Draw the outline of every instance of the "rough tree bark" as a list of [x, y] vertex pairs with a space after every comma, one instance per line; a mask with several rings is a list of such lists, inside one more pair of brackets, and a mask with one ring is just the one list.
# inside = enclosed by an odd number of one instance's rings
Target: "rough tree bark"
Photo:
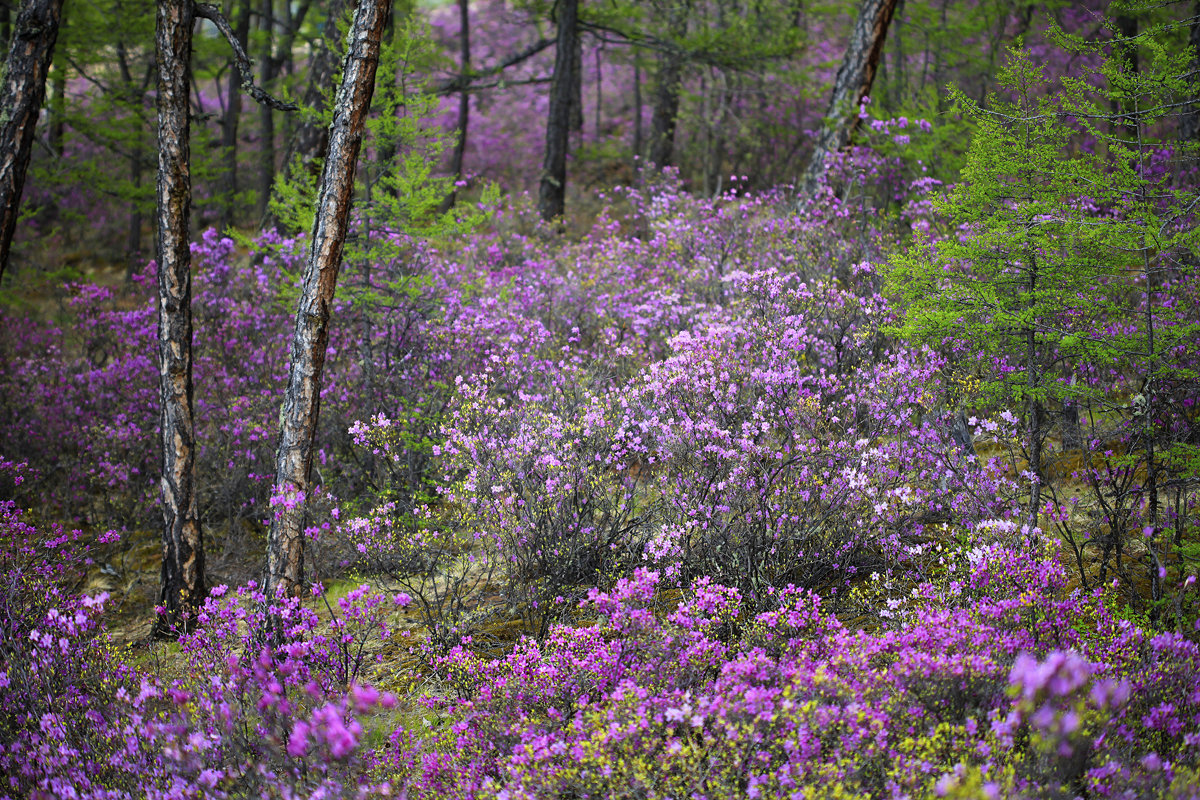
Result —
[[578, 35], [578, 0], [559, 0], [557, 14], [557, 32], [555, 62], [547, 124], [545, 153], [539, 191], [539, 211], [543, 219], [549, 220], [562, 216], [565, 208], [566, 164], [571, 120], [572, 94], [576, 81], [574, 73]]
[[349, 218], [357, 160], [365, 130], [365, 122], [374, 89], [382, 38], [391, 0], [360, 0], [352, 25], [342, 81], [337, 96], [334, 119], [329, 129], [329, 150], [320, 181], [316, 212], [291, 349], [289, 379], [281, 410], [281, 433], [276, 458], [275, 493], [292, 494], [305, 499], [280, 506], [268, 532], [267, 592], [297, 593], [303, 585], [304, 553], [303, 530], [306, 498], [311, 495], [311, 473], [323, 367], [328, 339], [328, 325]]
[[213, 22], [232, 47], [244, 90], [259, 102], [290, 109], [253, 84], [249, 60], [226, 19], [216, 7], [191, 0], [158, 0], [156, 7], [156, 42], [158, 141], [157, 216], [156, 254], [157, 258], [161, 457], [161, 496], [164, 519], [163, 556], [159, 604], [163, 609], [154, 627], [154, 635], [173, 635], [194, 625], [194, 612], [206, 595], [203, 541], [196, 494], [193, 402], [191, 284], [189, 230], [191, 190], [190, 177], [190, 59], [194, 21], [200, 16]]
[[0, 91], [0, 281], [5, 270], [18, 216], [19, 206], [40, 110], [45, 97], [45, 86], [61, 19], [63, 0], [25, 0], [17, 16]]
[[193, 0], [157, 0], [156, 41], [158, 129], [157, 236], [160, 421], [162, 462], [161, 495], [164, 524], [159, 604], [164, 609], [155, 626], [155, 635], [169, 635], [186, 627], [206, 594], [202, 529], [198, 515], [194, 463], [195, 453], [193, 408], [191, 284], [189, 235], [190, 193], [189, 99], [191, 42], [195, 13]]
[[862, 0], [843, 60], [836, 76], [824, 124], [802, 182], [802, 190], [805, 195], [811, 195], [825, 178], [829, 157], [847, 146], [858, 120], [858, 107], [863, 97], [869, 95], [882, 54], [889, 26], [894, 15], [897, 0]]

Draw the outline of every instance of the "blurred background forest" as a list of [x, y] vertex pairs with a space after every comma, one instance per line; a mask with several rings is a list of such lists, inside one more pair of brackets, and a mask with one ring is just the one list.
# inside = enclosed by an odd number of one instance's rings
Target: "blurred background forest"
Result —
[[[776, 2], [664, 2], [584, 4], [579, 11], [578, 68], [571, 109], [569, 207], [584, 216], [595, 213], [595, 191], [634, 180], [647, 165], [674, 167], [690, 192], [713, 197], [731, 186], [758, 190], [799, 180], [829, 106], [829, 93], [857, 12], [857, 2]], [[34, 274], [75, 269], [134, 269], [151, 257], [155, 162], [153, 47], [153, 3], [124, 0], [110, 3], [66, 3], [15, 245], [14, 266], [28, 274], [14, 283], [29, 286]], [[458, 175], [468, 193], [488, 181], [511, 193], [535, 190], [540, 179], [555, 53], [554, 4], [477, 2], [394, 7], [388, 29], [391, 61], [380, 79], [379, 115], [385, 104], [446, 135], [439, 153], [428, 154], [438, 172]], [[273, 188], [297, 150], [297, 134], [332, 98], [343, 40], [345, 1], [274, 2], [224, 3], [224, 12], [254, 61], [255, 81], [274, 95], [303, 101], [299, 114], [263, 108], [244, 98], [230, 49], [210, 22], [198, 21], [192, 79], [194, 230], [234, 228], [248, 233], [277, 220], [269, 211]], [[1092, 39], [1104, 37], [1104, 2], [911, 2], [899, 0], [870, 95], [870, 120], [927, 120], [933, 131], [900, 143], [906, 134], [876, 125], [860, 125], [855, 144], [882, 157], [868, 166], [875, 203], [893, 205], [916, 176], [954, 182], [970, 137], [969, 124], [949, 112], [949, 84], [985, 103], [1008, 44], [1025, 40], [1052, 76], [1068, 74], [1078, 56], [1048, 48], [1041, 41], [1050, 23]], [[1181, 3], [1117, 22], [1135, 28], [1194, 11]], [[374, 143], [363, 171], [377, 169], [395, 155], [386, 137]], [[0, 38], [11, 34], [12, 4], [0, 10]], [[460, 153], [452, 137], [465, 130]]]

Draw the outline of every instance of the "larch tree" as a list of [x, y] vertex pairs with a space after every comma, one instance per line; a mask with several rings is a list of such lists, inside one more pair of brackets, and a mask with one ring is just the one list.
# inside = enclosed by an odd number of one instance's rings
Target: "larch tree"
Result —
[[39, 115], [45, 96], [45, 86], [52, 59], [62, 13], [63, 0], [25, 0], [17, 16], [0, 89], [0, 281], [6, 268], [19, 212], [19, 206]]
[[323, 369], [328, 341], [330, 315], [349, 222], [357, 162], [366, 127], [390, 0], [360, 0], [351, 26], [341, 82], [328, 135], [329, 147], [323, 168], [291, 348], [288, 381], [280, 414], [281, 428], [275, 468], [275, 492], [278, 503], [268, 534], [266, 589], [269, 595], [277, 592], [296, 594], [304, 581], [304, 523], [307, 499], [312, 495], [311, 475]]
[[[965, 168], [954, 190], [934, 204], [958, 232], [936, 239], [922, 238], [892, 260], [890, 279], [905, 299], [907, 315], [900, 331], [907, 339], [937, 347], [982, 379], [981, 397], [998, 407], [1018, 411], [1024, 480], [1029, 488], [1026, 522], [1032, 530], [1045, 518], [1058, 519], [1062, 505], [1048, 480], [1055, 407], [1080, 402], [1099, 413], [1087, 413], [1097, 447], [1103, 440], [1097, 420], [1123, 418], [1126, 454], [1095, 453], [1095, 463], [1139, 458], [1130, 475], [1145, 475], [1132, 489], [1114, 492], [1101, 481], [1093, 481], [1097, 503], [1124, 502], [1124, 508], [1107, 514], [1108, 535], [1089, 532], [1091, 542], [1101, 547], [1101, 576], [1111, 554], [1120, 559], [1125, 535], [1140, 513], [1151, 530], [1159, 530], [1155, 417], [1167, 418], [1166, 386], [1192, 385], [1193, 376], [1171, 366], [1165, 354], [1191, 349], [1197, 339], [1194, 315], [1172, 307], [1161, 284], [1191, 272], [1186, 255], [1196, 250], [1195, 188], [1151, 164], [1169, 152], [1146, 132], [1163, 123], [1187, 91], [1180, 80], [1186, 58], [1148, 37], [1142, 43], [1153, 56], [1152, 72], [1135, 71], [1121, 51], [1105, 54], [1092, 42], [1075, 42], [1076, 49], [1096, 55], [1103, 66], [1083, 78], [1063, 77], [1057, 91], [1028, 52], [1014, 50], [998, 78], [1004, 93], [981, 105], [957, 91], [953, 96], [958, 111], [977, 124]], [[1120, 112], [1111, 112], [1113, 98], [1123, 101]], [[1080, 147], [1079, 141], [1100, 142], [1100, 146]]]

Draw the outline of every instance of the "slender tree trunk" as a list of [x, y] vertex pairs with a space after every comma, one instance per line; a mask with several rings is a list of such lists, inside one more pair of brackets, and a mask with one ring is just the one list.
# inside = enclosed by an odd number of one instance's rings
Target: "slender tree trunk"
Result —
[[[125, 42], [119, 40], [116, 45], [118, 66], [127, 100], [135, 110], [135, 115], [140, 122], [148, 124], [144, 111], [145, 92], [154, 76], [154, 65], [149, 63], [140, 84], [136, 82], [131, 71]], [[140, 201], [136, 192], [129, 205], [129, 217], [125, 250], [126, 264], [126, 282], [131, 283], [141, 260], [141, 244], [142, 210]], [[142, 142], [142, 133], [139, 128], [130, 142], [130, 180], [136, 190], [141, 187], [146, 163]]]
[[[1026, 408], [1028, 420], [1028, 468], [1031, 475], [1030, 504], [1028, 525], [1031, 529], [1038, 526], [1041, 494], [1044, 481], [1043, 446], [1045, 418], [1044, 405], [1041, 398], [1042, 382], [1042, 371], [1038, 363], [1039, 349], [1036, 330], [1031, 327], [1024, 331], [1026, 350]], [[1026, 288], [1031, 315], [1037, 303], [1036, 296], [1038, 289], [1039, 272], [1037, 256], [1032, 250], [1026, 252], [1026, 262], [1029, 266]]]
[[898, 0], [862, 0], [853, 30], [841, 65], [836, 76], [824, 124], [802, 182], [803, 193], [810, 196], [825, 178], [829, 157], [847, 146], [858, 120], [858, 107], [863, 97], [869, 95], [882, 54], [888, 31]]
[[0, 89], [0, 282], [6, 267], [19, 211], [19, 205], [30, 157], [38, 118], [45, 95], [45, 84], [50, 67], [64, 0], [26, 0], [19, 11]]
[[635, 53], [634, 60], [633, 111], [634, 116], [633, 120], [634, 126], [632, 147], [635, 167], [639, 165], [637, 160], [642, 156], [643, 142], [642, 98], [641, 89], [642, 79], [641, 75], [640, 64]]
[[[274, 76], [292, 76], [295, 71], [294, 47], [296, 38], [311, 7], [311, 0], [301, 0], [294, 9], [289, 1], [284, 3], [285, 17], [284, 16], [285, 29], [283, 35], [278, 40], [275, 48], [274, 65]], [[281, 135], [284, 143], [291, 143], [295, 133], [296, 123], [294, 115], [284, 115]]]
[[54, 76], [52, 80], [52, 88], [49, 106], [50, 123], [49, 128], [49, 149], [60, 159], [64, 154], [65, 123], [66, 109], [66, 69], [54, 69]]
[[[261, 161], [259, 176], [257, 218], [262, 220], [266, 215], [275, 177], [275, 140], [274, 111], [269, 105], [260, 105], [261, 149], [260, 157]], [[260, 58], [260, 85], [269, 91], [275, 76], [275, 66], [273, 46], [274, 32], [273, 0], [262, 0], [261, 8], [262, 26], [266, 33]]]
[[[241, 79], [237, 69], [231, 64], [228, 85], [228, 98], [225, 115], [222, 124], [222, 152], [225, 163], [225, 169], [220, 227], [223, 230], [233, 227], [236, 222], [236, 199], [239, 188], [238, 175], [238, 133], [240, 118], [242, 112]], [[247, 42], [249, 34], [251, 17], [251, 5], [249, 0], [241, 0], [236, 23], [235, 32], [239, 42]]]
[[[64, 153], [64, 143], [66, 108], [67, 69], [65, 64], [51, 68], [51, 90], [48, 104], [49, 108], [49, 122], [48, 141], [50, 150], [60, 159]], [[67, 16], [65, 4], [59, 22], [58, 31], [60, 35], [67, 28]]]
[[[309, 79], [305, 92], [302, 105], [308, 111], [296, 127], [295, 133], [288, 147], [282, 168], [285, 177], [289, 176], [296, 167], [315, 173], [321, 160], [325, 158], [329, 145], [329, 128], [321, 122], [320, 116], [324, 109], [327, 95], [338, 66], [338, 23], [349, 7], [349, 0], [330, 0], [322, 32], [322, 41], [316, 48], [309, 65]], [[278, 223], [269, 213], [262, 216], [264, 228]]]
[[[461, 179], [468, 132], [470, 108], [470, 97], [466, 80], [471, 68], [469, 0], [458, 0], [460, 23], [460, 75], [465, 79], [459, 94], [458, 116], [456, 125], [457, 137], [451, 160], [450, 171], [456, 183]], [[453, 207], [457, 198], [457, 185], [443, 201], [440, 210], [443, 214]]]
[[353, 22], [341, 85], [337, 96], [334, 119], [329, 129], [329, 152], [322, 172], [317, 207], [292, 343], [288, 383], [281, 410], [281, 432], [276, 458], [275, 491], [303, 497], [299, 503], [285, 504], [273, 519], [268, 535], [267, 592], [297, 593], [303, 585], [304, 554], [303, 529], [307, 496], [311, 494], [311, 470], [330, 314], [350, 213], [357, 160], [365, 130], [365, 121], [374, 89], [383, 32], [391, 0], [360, 0]]
[[545, 154], [539, 192], [539, 211], [543, 219], [549, 220], [563, 216], [565, 207], [566, 165], [571, 120], [572, 96], [576, 81], [574, 70], [578, 36], [577, 20], [578, 0], [560, 0], [558, 10], [555, 66], [548, 113]]
[[679, 56], [672, 54], [664, 54], [658, 72], [655, 103], [651, 117], [650, 130], [650, 150], [649, 159], [654, 168], [661, 169], [673, 164], [673, 152], [676, 124], [679, 106], [679, 93], [682, 74], [682, 62]]
[[603, 99], [602, 72], [602, 62], [603, 44], [600, 44], [595, 50], [595, 61], [596, 67], [595, 76], [595, 91], [596, 89], [594, 112], [594, 125], [595, 137], [599, 138], [601, 127], [601, 112]]
[[156, 45], [159, 161], [157, 187], [157, 230], [159, 367], [161, 408], [160, 421], [162, 460], [163, 555], [159, 604], [164, 608], [154, 631], [163, 636], [188, 627], [194, 620], [194, 613], [206, 594], [202, 529], [198, 517], [194, 464], [195, 452], [193, 412], [191, 282], [189, 237], [190, 191], [189, 102], [190, 54], [195, 10], [192, 0], [157, 0]]

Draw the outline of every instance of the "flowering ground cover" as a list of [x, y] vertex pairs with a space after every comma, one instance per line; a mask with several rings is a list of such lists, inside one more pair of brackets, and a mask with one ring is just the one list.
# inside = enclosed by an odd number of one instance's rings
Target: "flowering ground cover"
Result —
[[[560, 242], [518, 207], [499, 209], [489, 230], [454, 247], [411, 243], [405, 271], [374, 270], [372, 279], [404, 287], [385, 305], [358, 296], [340, 305], [320, 434], [323, 505], [309, 533], [318, 542], [340, 541], [325, 571], [355, 570], [364, 585], [336, 601], [269, 599], [250, 586], [214, 589], [195, 629], [155, 667], [106, 633], [103, 610], [115, 597], [79, 591], [149, 521], [153, 472], [150, 328], [145, 290], [73, 289], [61, 321], [5, 326], [6, 448], [20, 436], [28, 465], [4, 467], [17, 496], [4, 509], [2, 791], [13, 796], [163, 796], [656, 797], [1195, 796], [1200, 740], [1200, 650], [1190, 637], [1196, 589], [1187, 561], [1163, 561], [1172, 607], [1134, 606], [1140, 588], [1098, 579], [1099, 561], [1076, 562], [1055, 534], [1029, 525], [1021, 506], [1029, 481], [1004, 453], [1022, 433], [1012, 413], [965, 418], [967, 446], [955, 431], [970, 390], [948, 388], [949, 356], [894, 339], [898, 310], [882, 291], [883, 250], [894, 234], [884, 220], [870, 220], [872, 237], [847, 245], [841, 230], [865, 223], [830, 200], [797, 214], [786, 193], [695, 199], [669, 183], [622, 194], [580, 242]], [[261, 521], [275, 502], [263, 476], [283, 352], [262, 346], [283, 323], [290, 267], [302, 242], [265, 238], [247, 253], [210, 232], [197, 243], [198, 403], [206, 519]], [[107, 535], [78, 534], [45, 522], [54, 512]], [[21, 510], [35, 496], [54, 500], [37, 514]]]
[[[23, 798], [491, 798], [1200, 797], [1200, 416], [1195, 150], [1165, 135], [1161, 117], [1138, 118], [1142, 138], [1126, 140], [1083, 81], [1056, 80], [1016, 50], [1001, 74], [1010, 92], [987, 105], [956, 95], [956, 111], [977, 129], [961, 176], [932, 175], [921, 157], [947, 134], [927, 118], [873, 114], [864, 100], [858, 144], [837, 156], [816, 195], [735, 174], [700, 193], [670, 168], [597, 193], [567, 227], [541, 221], [529, 196], [462, 193], [459, 225], [421, 236], [373, 207], [355, 220], [330, 333], [310, 497], [271, 486], [290, 321], [308, 238], [271, 232], [236, 240], [209, 229], [193, 242], [197, 472], [205, 535], [225, 551], [209, 562], [209, 598], [169, 643], [141, 640], [127, 621], [152, 617], [158, 458], [153, 265], [120, 286], [57, 284], [55, 309], [0, 306], [0, 799]], [[304, 506], [313, 582], [304, 597], [267, 596], [260, 587], [265, 528], [275, 513]], [[1078, 63], [1118, 85], [1130, 75], [1076, 41], [1043, 57], [1059, 67], [1065, 47], [1081, 47]], [[613, 103], [637, 66], [597, 73], [595, 91]], [[475, 156], [512, 166], [484, 146], [511, 118], [480, 123]], [[1161, 48], [1147, 53], [1135, 75], [1163, 75]]]

